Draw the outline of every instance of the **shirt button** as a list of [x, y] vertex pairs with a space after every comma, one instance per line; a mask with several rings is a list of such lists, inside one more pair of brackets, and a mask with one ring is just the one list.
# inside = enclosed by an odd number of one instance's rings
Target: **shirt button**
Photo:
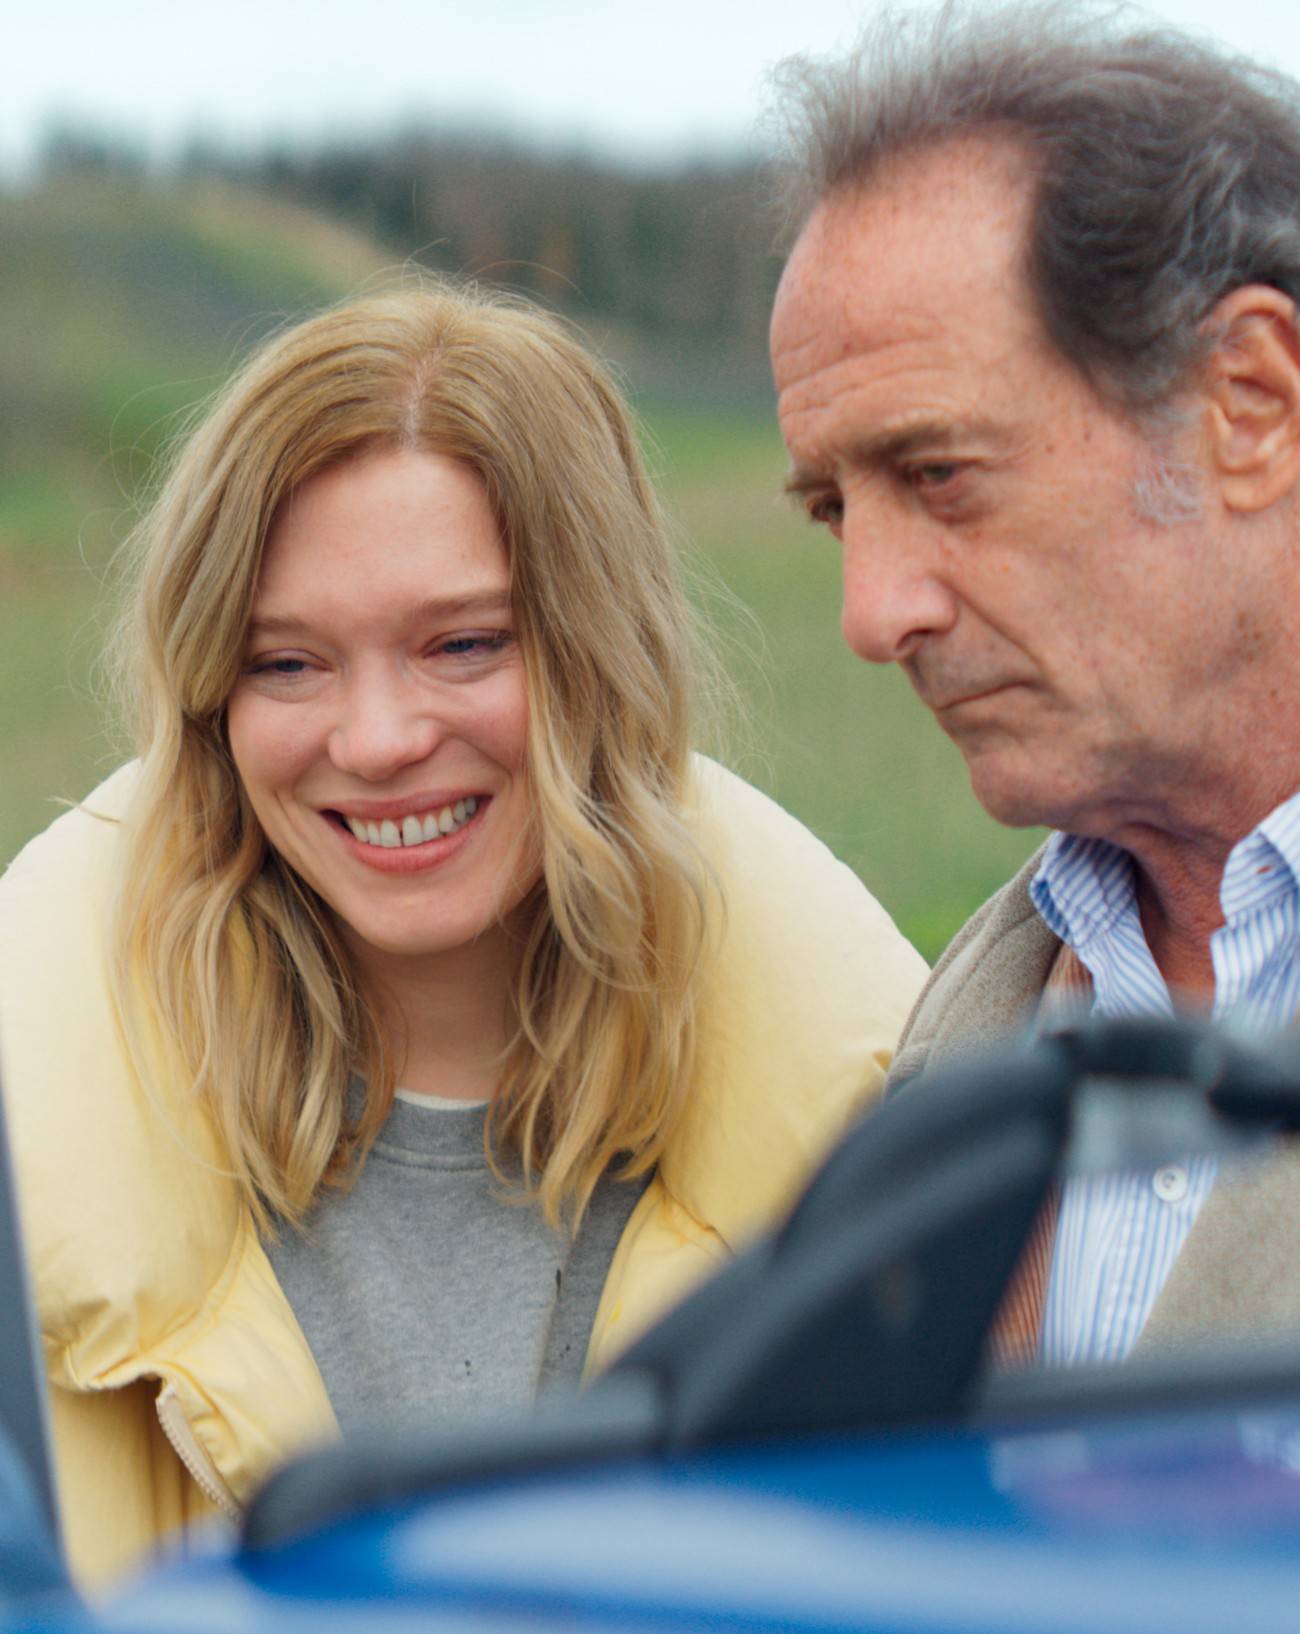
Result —
[[1186, 1196], [1188, 1188], [1188, 1176], [1185, 1168], [1170, 1165], [1157, 1170], [1152, 1179], [1152, 1187], [1157, 1197], [1167, 1203], [1177, 1203]]

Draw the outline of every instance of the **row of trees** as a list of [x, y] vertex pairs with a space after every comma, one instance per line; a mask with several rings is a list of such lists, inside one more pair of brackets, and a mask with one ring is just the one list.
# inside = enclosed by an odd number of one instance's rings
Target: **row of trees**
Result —
[[[312, 149], [273, 148], [247, 155], [196, 143], [174, 162], [178, 179], [214, 176], [294, 200], [354, 223], [397, 252], [442, 270], [472, 275], [528, 291], [588, 322], [595, 316], [650, 339], [669, 338], [760, 367], [778, 261], [774, 249], [774, 224], [763, 203], [761, 168], [751, 160], [638, 168], [583, 155], [548, 153], [499, 139], [414, 131], [383, 138], [340, 141]], [[101, 168], [145, 172], [142, 157], [127, 144], [70, 130], [52, 132], [43, 153], [46, 172]]]

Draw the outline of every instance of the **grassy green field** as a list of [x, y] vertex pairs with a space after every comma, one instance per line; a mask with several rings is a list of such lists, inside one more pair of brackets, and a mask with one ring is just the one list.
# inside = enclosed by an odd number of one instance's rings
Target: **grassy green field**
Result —
[[[112, 553], [133, 515], [132, 502], [181, 410], [208, 394], [250, 343], [290, 315], [345, 293], [383, 269], [380, 253], [329, 223], [258, 200], [215, 193], [182, 198], [69, 184], [48, 195], [0, 202], [0, 605], [0, 732], [5, 752], [0, 811], [0, 862], [120, 757], [94, 673], [113, 590]], [[732, 763], [801, 817], [855, 868], [929, 957], [1027, 852], [1035, 836], [999, 829], [974, 804], [960, 760], [897, 673], [870, 670], [845, 650], [838, 631], [838, 567], [832, 543], [806, 525], [780, 496], [783, 454], [769, 411], [714, 407], [696, 379], [689, 394], [637, 397], [649, 455], [745, 706], [749, 725], [725, 746]]]

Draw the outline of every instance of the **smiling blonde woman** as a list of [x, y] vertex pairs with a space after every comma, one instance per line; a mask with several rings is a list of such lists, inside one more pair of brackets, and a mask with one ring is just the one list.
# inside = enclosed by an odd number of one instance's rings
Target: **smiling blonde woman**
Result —
[[121, 651], [139, 756], [29, 846], [0, 885], [0, 1039], [53, 1396], [61, 1495], [73, 1566], [99, 1581], [218, 1509], [233, 1517], [266, 1473], [290, 1452], [371, 1418], [479, 1413], [597, 1369], [786, 1204], [845, 1121], [876, 1092], [924, 967], [855, 878], [779, 807], [691, 749], [696, 634], [624, 406], [597, 365], [559, 323], [502, 296], [427, 285], [355, 302], [292, 329], [251, 359], [180, 451], [140, 534]]

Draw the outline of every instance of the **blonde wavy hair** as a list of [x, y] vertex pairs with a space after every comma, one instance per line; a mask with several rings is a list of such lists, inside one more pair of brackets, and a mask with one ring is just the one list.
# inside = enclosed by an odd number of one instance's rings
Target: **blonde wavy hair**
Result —
[[[294, 327], [261, 349], [232, 380], [179, 451], [130, 545], [131, 583], [117, 648], [142, 770], [128, 825], [115, 917], [114, 983], [128, 1047], [142, 1075], [177, 1072], [209, 1104], [231, 1165], [260, 1224], [300, 1223], [323, 1184], [344, 1181], [363, 1157], [392, 1104], [395, 1057], [325, 905], [268, 845], [243, 792], [227, 743], [224, 709], [238, 674], [265, 542], [279, 507], [312, 474], [377, 448], [426, 450], [461, 460], [483, 480], [506, 546], [529, 704], [528, 759], [544, 872], [531, 900], [512, 993], [513, 1027], [489, 1121], [490, 1147], [519, 1154], [524, 1186], [554, 1222], [579, 1219], [598, 1177], [613, 1163], [630, 1176], [653, 1166], [681, 1111], [696, 1049], [695, 1005], [713, 882], [683, 820], [698, 650], [693, 623], [626, 407], [603, 370], [560, 322], [507, 295], [424, 282], [354, 301]], [[350, 1120], [344, 1086], [354, 1072], [367, 1087], [362, 1112]]]

